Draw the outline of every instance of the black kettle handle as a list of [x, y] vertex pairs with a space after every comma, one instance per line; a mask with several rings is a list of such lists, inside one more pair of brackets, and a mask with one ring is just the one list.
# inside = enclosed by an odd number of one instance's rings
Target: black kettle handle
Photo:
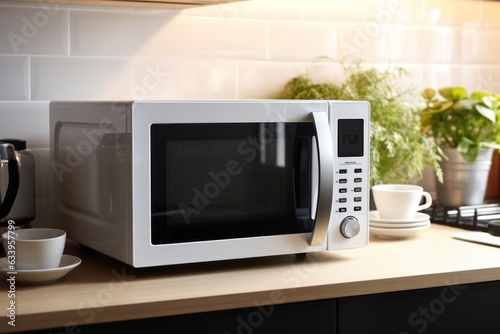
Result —
[[19, 186], [19, 174], [18, 163], [16, 157], [14, 145], [0, 142], [0, 159], [7, 158], [9, 178], [8, 186], [6, 192], [5, 197], [3, 201], [0, 206], [0, 219], [5, 218], [9, 213], [15, 201], [18, 192]]

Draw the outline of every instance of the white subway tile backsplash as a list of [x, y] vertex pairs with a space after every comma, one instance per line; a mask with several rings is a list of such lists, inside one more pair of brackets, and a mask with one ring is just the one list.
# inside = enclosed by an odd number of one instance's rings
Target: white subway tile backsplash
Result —
[[223, 18], [227, 19], [236, 18], [238, 15], [238, 9], [242, 2], [236, 2], [232, 3], [224, 3], [208, 6], [201, 6], [190, 8], [185, 9], [179, 12], [178, 16], [207, 17], [205, 18]]
[[424, 66], [414, 66], [410, 67], [414, 75], [420, 79], [420, 87], [424, 88], [428, 87], [436, 89], [449, 86], [460, 86], [465, 88], [469, 93], [480, 90], [484, 90], [497, 93], [500, 92], [500, 66], [460, 66], [462, 65], [452, 66], [445, 65], [437, 66], [426, 65]]
[[483, 1], [471, 0], [421, 0], [417, 2], [420, 8], [418, 23], [422, 24], [431, 25], [464, 26], [479, 26], [481, 22], [483, 10]]
[[[384, 5], [380, 7], [377, 11], [377, 15], [375, 18], [376, 21], [382, 24], [415, 24], [418, 19], [418, 5], [422, 0], [383, 0]], [[384, 18], [388, 15], [388, 19]], [[384, 22], [389, 21], [386, 23]]]
[[142, 46], [160, 30], [171, 21], [175, 17], [167, 15], [152, 15], [122, 12], [116, 12], [72, 11], [70, 14], [70, 25], [71, 55], [80, 56], [103, 56], [107, 57], [120, 56], [134, 56], [140, 51]]
[[97, 56], [110, 57], [121, 56], [125, 57], [162, 56], [170, 57], [174, 56], [197, 57], [232, 58], [264, 59], [265, 55], [266, 39], [266, 23], [257, 21], [217, 18], [211, 19], [195, 17], [177, 17], [170, 15], [157, 14], [111, 13], [75, 12], [71, 14], [71, 54], [81, 56]]
[[250, 1], [245, 1], [226, 4], [226, 6], [233, 6], [237, 11], [237, 16], [240, 18], [252, 18], [272, 20], [294, 20], [292, 21], [302, 20], [304, 15], [304, 9], [305, 3], [301, 0], [252, 0]]
[[483, 11], [482, 22], [484, 26], [489, 27], [496, 28], [500, 28], [500, 2], [496, 1], [483, 1]]
[[395, 26], [392, 30], [392, 58], [395, 62], [412, 63], [456, 63], [458, 60], [458, 50], [456, 33], [453, 28], [445, 27], [423, 27]]
[[0, 49], [0, 54], [25, 54], [48, 55], [65, 55], [68, 51], [68, 12], [55, 2], [39, 2], [38, 4], [29, 7], [25, 6], [4, 6], [0, 7]]
[[391, 31], [389, 26], [385, 26], [368, 23], [367, 24], [345, 25], [341, 25], [339, 29], [339, 37], [337, 45], [338, 49], [338, 54], [341, 59], [350, 60], [359, 59], [367, 63], [374, 62], [381, 62], [388, 63], [392, 62], [391, 55]]
[[416, 15], [415, 10], [415, 4], [414, 0], [405, 0], [401, 1], [389, 0], [354, 0], [350, 1], [340, 0], [316, 0], [312, 1], [307, 1], [304, 11], [306, 20], [310, 20], [334, 22], [344, 22], [348, 23], [357, 22], [362, 22], [381, 25], [382, 26], [397, 23], [413, 23]]
[[484, 90], [492, 92], [500, 93], [500, 66], [460, 66], [457, 72], [457, 82], [461, 82], [459, 84], [466, 88], [470, 91]]
[[145, 59], [136, 59], [130, 64], [131, 80], [131, 87], [129, 91], [121, 94], [119, 98], [124, 99], [231, 99], [236, 98], [236, 80], [237, 74], [236, 63], [232, 61], [189, 59], [143, 58]]
[[254, 19], [277, 20], [301, 20], [303, 17], [303, 12], [304, 2], [301, 0], [252, 0], [250, 1], [242, 1], [223, 3], [216, 5], [205, 6], [186, 9], [179, 14], [181, 16], [193, 16], [219, 18], [229, 19], [234, 18]]
[[107, 99], [111, 98], [107, 93], [110, 87], [114, 87], [118, 86], [121, 91], [130, 91], [130, 81], [128, 64], [126, 59], [100, 58], [56, 57], [32, 57], [31, 74], [31, 97], [33, 100], [94, 99]]
[[367, 14], [366, 13], [371, 6], [370, 1], [366, 0], [360, 1], [326, 0], [315, 0], [311, 1], [306, 1], [304, 8], [304, 15], [307, 20], [317, 21], [338, 22], [356, 22], [363, 21]]
[[340, 85], [345, 82], [346, 76], [340, 64], [333, 61], [326, 61], [320, 62], [313, 63], [306, 65], [306, 74], [311, 81], [315, 83], [323, 83], [327, 82], [332, 83], [336, 85]]
[[407, 72], [406, 74], [402, 76], [402, 79], [400, 79], [401, 83], [401, 87], [405, 87], [407, 89], [414, 89], [419, 92], [422, 90], [422, 82], [420, 66], [406, 65], [402, 68]]
[[[131, 100], [136, 99], [148, 100], [153, 99], [183, 99], [236, 98], [236, 65], [234, 61], [228, 61], [204, 59], [191, 59], [144, 57], [136, 57], [126, 60], [115, 60], [122, 64], [114, 69], [114, 76], [107, 73], [93, 77], [91, 75], [87, 76], [86, 83], [82, 83], [80, 95], [85, 95], [92, 99]], [[93, 59], [83, 58], [79, 60], [82, 67], [89, 67], [85, 63], [94, 62], [98, 68], [105, 67], [112, 59]], [[91, 85], [92, 80], [101, 82], [107, 77], [107, 84], [100, 85], [100, 89], [94, 89]], [[67, 67], [71, 67], [71, 60], [66, 60], [68, 63]], [[50, 62], [49, 67], [55, 65]], [[78, 98], [74, 96], [70, 99]]]
[[0, 100], [29, 100], [29, 60], [28, 56], [0, 56]]
[[19, 138], [27, 140], [27, 146], [31, 148], [44, 148], [49, 147], [49, 106], [48, 102], [7, 102], [1, 101], [0, 104], [0, 133], [0, 138]]
[[51, 200], [50, 191], [50, 186], [51, 174], [53, 171], [50, 165], [50, 148], [30, 148], [35, 158], [35, 191], [36, 197], [35, 220], [32, 224], [33, 227], [42, 226], [46, 226], [50, 218], [50, 198]]
[[[320, 57], [327, 56], [337, 61], [359, 59], [368, 64], [400, 64], [413, 70], [417, 83], [452, 84], [455, 80], [466, 81], [468, 85], [477, 85], [481, 81], [498, 82], [487, 71], [500, 65], [500, 55], [494, 42], [500, 37], [500, 2], [472, 0], [303, 0], [253, 0], [180, 10], [123, 7], [66, 6], [50, 0], [38, 3], [18, 5], [0, 4], [0, 99], [6, 101], [45, 101], [55, 99], [192, 98], [250, 98], [269, 97], [281, 89], [282, 84], [295, 75], [306, 73], [316, 81], [344, 80], [338, 64], [322, 61]], [[155, 85], [144, 87], [144, 82], [151, 73], [157, 73]], [[13, 40], [14, 33], [21, 37]]]
[[244, 99], [277, 98], [283, 93], [283, 89], [290, 80], [298, 76], [306, 75], [313, 83], [322, 83], [327, 82], [340, 85], [345, 81], [345, 74], [340, 64], [336, 62], [326, 60], [321, 62], [301, 63], [303, 62], [289, 62], [285, 63], [279, 62], [275, 63], [261, 62], [243, 62], [239, 64], [239, 91], [238, 98]]
[[238, 20], [219, 18], [215, 19], [197, 18], [179, 18], [159, 32], [155, 38], [151, 39], [145, 49], [146, 53], [149, 53], [148, 49], [155, 50], [160, 44], [163, 51], [161, 54], [165, 56], [165, 50], [170, 50], [166, 53], [170, 56], [193, 57], [203, 57], [215, 59], [227, 59], [264, 60], [266, 56], [267, 44], [267, 22], [258, 20]]
[[[500, 93], [500, 52], [496, 45], [500, 35], [500, 2], [475, 0], [253, 0], [180, 10], [170, 9], [73, 5], [63, 5], [54, 0], [42, 0], [36, 3], [0, 4], [0, 131], [0, 137], [19, 137], [27, 139], [37, 159], [37, 223], [44, 224], [48, 218], [47, 205], [50, 201], [48, 188], [49, 158], [49, 100], [157, 99], [256, 99], [277, 97], [291, 78], [305, 73], [314, 82], [331, 82], [339, 85], [346, 79], [338, 60], [362, 59], [363, 65], [385, 69], [389, 64], [404, 67], [412, 74], [400, 84], [437, 88], [459, 85], [471, 91], [481, 89]], [[330, 61], [319, 58], [323, 56], [331, 57]]]
[[238, 86], [239, 88], [238, 98], [243, 99], [269, 99], [276, 98], [281, 94], [284, 87], [290, 79], [298, 75], [304, 74], [304, 65], [300, 63], [283, 63], [279, 62], [275, 63], [263, 62], [243, 62], [239, 64]]
[[452, 86], [458, 86], [462, 85], [457, 81], [457, 67], [450, 65], [446, 65], [428, 65], [416, 66], [412, 67], [412, 75], [420, 82], [420, 86], [422, 89], [427, 87], [432, 88], [436, 90], [443, 87]]
[[500, 94], [500, 66], [484, 66], [479, 69], [475, 84], [476, 85], [470, 86], [475, 90], [485, 90], [499, 94]]
[[497, 44], [500, 40], [500, 29], [480, 28], [482, 29], [472, 29], [468, 28], [460, 31], [460, 52], [461, 62], [467, 64], [500, 64], [500, 49]]
[[237, 81], [237, 67], [235, 62], [231, 61], [209, 60], [199, 60], [193, 59], [188, 61], [182, 60], [171, 61], [167, 70], [169, 75], [165, 91], [167, 97], [181, 99], [231, 99], [236, 98]]
[[322, 57], [328, 57], [333, 58], [337, 57], [336, 51], [337, 41], [337, 31], [336, 26], [322, 23], [303, 23], [281, 22], [269, 22], [269, 60], [276, 61], [311, 61], [318, 60]]

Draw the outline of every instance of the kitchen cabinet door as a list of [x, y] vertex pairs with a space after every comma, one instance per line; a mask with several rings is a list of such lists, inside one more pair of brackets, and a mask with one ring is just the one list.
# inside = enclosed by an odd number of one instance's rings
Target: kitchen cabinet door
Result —
[[435, 288], [344, 298], [340, 299], [338, 304], [339, 334], [384, 333], [406, 334], [421, 333], [429, 334], [458, 333], [468, 333], [495, 334], [500, 333], [500, 324], [497, 319], [500, 311], [500, 282], [493, 282], [462, 285], [454, 285]]
[[[256, 307], [219, 311], [173, 316], [109, 323], [88, 325], [72, 328], [72, 333], [96, 334], [117, 333], [149, 333], [188, 334], [192, 333], [215, 334], [275, 334], [279, 333], [296, 334], [308, 333], [321, 334], [336, 334], [336, 320], [337, 300], [331, 300], [315, 301], [274, 305], [261, 305], [256, 299], [255, 303]], [[67, 333], [66, 329], [56, 329], [30, 332], [25, 334], [58, 333]]]

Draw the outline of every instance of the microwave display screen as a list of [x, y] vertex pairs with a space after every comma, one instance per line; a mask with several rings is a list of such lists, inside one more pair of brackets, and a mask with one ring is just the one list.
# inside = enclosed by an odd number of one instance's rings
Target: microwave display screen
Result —
[[338, 119], [338, 157], [363, 157], [363, 140], [364, 142], [363, 129], [364, 123], [363, 119]]
[[[153, 244], [165, 244], [311, 232], [314, 226], [311, 209], [312, 146], [314, 142], [314, 128], [312, 122], [294, 123], [225, 123], [203, 124], [153, 124], [150, 129], [151, 147], [151, 212], [151, 240]], [[358, 130], [355, 126], [352, 131]]]

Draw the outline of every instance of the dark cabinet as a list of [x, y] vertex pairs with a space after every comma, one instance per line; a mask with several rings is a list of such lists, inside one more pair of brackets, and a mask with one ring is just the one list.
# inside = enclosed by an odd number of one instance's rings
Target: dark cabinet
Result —
[[[247, 308], [174, 316], [125, 321], [113, 323], [86, 325], [74, 329], [72, 333], [88, 334], [135, 333], [148, 333], [189, 334], [193, 333], [212, 334], [276, 334], [280, 333], [295, 334], [309, 333], [320, 334], [336, 334], [336, 320], [337, 300], [323, 300], [317, 301], [259, 306]], [[39, 331], [31, 333], [66, 333], [66, 329], [52, 329], [54, 330]], [[261, 304], [256, 301], [255, 305]]]
[[465, 333], [479, 333], [483, 334], [494, 333], [500, 333], [500, 325], [498, 318], [500, 311], [500, 282], [483, 283], [451, 286], [371, 295], [345, 298], [340, 299], [338, 303], [338, 334], [372, 333], [397, 334], [411, 334], [416, 333], [435, 334], [452, 333], [456, 334]]
[[[200, 333], [207, 334], [275, 334], [279, 333], [296, 334], [364, 334], [368, 333], [399, 334], [436, 334], [451, 333], [455, 334], [468, 333], [495, 334], [500, 333], [500, 325], [497, 318], [500, 313], [500, 281], [462, 285], [451, 282], [444, 282], [442, 287], [324, 300], [285, 304], [265, 305], [247, 308], [182, 315], [99, 324], [86, 325], [72, 329], [71, 333], [91, 334], [124, 333], [157, 333], [180, 334]], [[52, 329], [30, 333], [68, 333], [67, 329]], [[255, 305], [261, 304], [256, 300]]]

